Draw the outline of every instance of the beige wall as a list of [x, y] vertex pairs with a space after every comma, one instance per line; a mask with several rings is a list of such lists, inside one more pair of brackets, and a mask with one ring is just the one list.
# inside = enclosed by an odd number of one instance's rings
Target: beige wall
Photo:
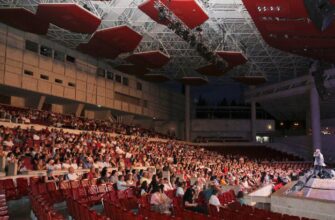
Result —
[[25, 107], [26, 105], [25, 99], [23, 97], [11, 96], [10, 103], [12, 106], [19, 107]]
[[57, 113], [63, 114], [64, 112], [64, 106], [62, 105], [56, 104], [52, 104], [51, 107], [51, 111]]
[[[159, 85], [146, 82], [136, 78], [119, 72], [115, 70], [109, 69], [115, 74], [128, 77], [129, 86], [125, 86], [117, 82], [96, 76], [96, 70], [99, 62], [90, 57], [73, 50], [64, 47], [39, 36], [17, 30], [0, 23], [0, 84], [32, 91], [43, 94], [74, 100], [78, 102], [96, 105], [129, 113], [165, 119], [183, 118], [184, 113], [183, 95], [170, 92]], [[26, 39], [30, 40], [68, 54], [76, 58], [76, 63], [62, 62], [24, 49]], [[121, 100], [115, 100], [114, 95], [117, 92], [141, 99], [141, 102], [147, 101], [147, 107], [139, 106]], [[136, 85], [137, 81], [142, 83], [142, 91], [137, 90]], [[39, 78], [41, 74], [49, 76], [48, 80]], [[32, 76], [24, 74], [25, 70], [33, 72]], [[62, 80], [62, 83], [56, 83], [55, 79]], [[69, 86], [69, 83], [75, 84], [75, 87]], [[103, 68], [111, 68], [104, 64]]]

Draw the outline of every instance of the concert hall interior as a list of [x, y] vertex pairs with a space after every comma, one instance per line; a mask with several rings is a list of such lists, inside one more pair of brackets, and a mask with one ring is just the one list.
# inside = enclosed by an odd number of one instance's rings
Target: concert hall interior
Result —
[[236, 220], [335, 220], [335, 0], [63, 0], [0, 0], [0, 220]]

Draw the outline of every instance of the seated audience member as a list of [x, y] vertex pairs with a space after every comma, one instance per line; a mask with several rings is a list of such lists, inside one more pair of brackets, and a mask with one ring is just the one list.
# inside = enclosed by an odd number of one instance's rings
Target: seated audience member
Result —
[[116, 184], [117, 184], [117, 190], [123, 191], [128, 189], [130, 186], [124, 181], [124, 177], [123, 175], [119, 175], [118, 178], [118, 180]]
[[127, 184], [127, 185], [131, 186], [136, 187], [136, 183], [134, 182], [133, 175], [130, 173], [128, 173], [125, 177], [125, 181]]
[[152, 179], [149, 185], [149, 190], [148, 188], [149, 192], [153, 190], [153, 189], [158, 187], [159, 185], [159, 183], [157, 175], [156, 174], [152, 176]]
[[52, 169], [48, 169], [47, 172], [47, 176], [45, 176], [45, 182], [52, 181], [56, 181], [56, 182], [60, 180], [54, 175], [54, 174]]
[[86, 178], [90, 180], [99, 177], [96, 175], [95, 168], [93, 167], [91, 167], [89, 172], [86, 174]]
[[118, 179], [117, 172], [116, 170], [113, 170], [110, 177], [110, 182], [115, 183], [117, 183]]
[[109, 182], [108, 174], [107, 169], [107, 167], [104, 167], [101, 172], [101, 175], [99, 179], [98, 180], [98, 184], [104, 184]]
[[185, 182], [178, 182], [177, 185], [176, 193], [176, 197], [182, 197], [184, 196], [184, 192]]
[[71, 166], [70, 160], [68, 159], [66, 159], [62, 164], [62, 169], [69, 169]]
[[170, 209], [172, 201], [164, 192], [163, 190], [164, 186], [162, 185], [156, 186], [158, 187], [153, 188], [152, 193], [150, 200], [151, 207], [153, 211], [166, 214], [170, 214], [171, 213], [169, 209]]
[[242, 205], [246, 205], [246, 203], [244, 199], [244, 192], [243, 191], [239, 191], [237, 194], [237, 201]]
[[164, 191], [169, 191], [174, 189], [168, 179], [169, 178], [165, 178], [163, 179]]
[[252, 187], [250, 185], [249, 187], [248, 178], [249, 177], [245, 176], [241, 179], [243, 180], [240, 182], [240, 187], [243, 192], [248, 193], [251, 189], [252, 191]]
[[219, 208], [222, 207], [222, 206], [217, 196], [218, 192], [215, 188], [212, 192], [212, 194], [209, 200], [209, 204], [217, 207], [217, 208], [219, 212]]
[[146, 181], [142, 182], [140, 189], [140, 196], [146, 195], [148, 192], [148, 185]]
[[66, 174], [65, 179], [68, 180], [72, 181], [74, 180], [78, 180], [80, 179], [78, 175], [76, 174], [74, 169], [73, 167], [69, 167], [68, 172], [70, 173]]
[[199, 206], [195, 201], [194, 203], [195, 195], [195, 190], [191, 188], [188, 188], [185, 193], [183, 197], [183, 201], [185, 209], [197, 212], [204, 213], [204, 211], [203, 207]]
[[148, 185], [149, 183], [150, 185], [151, 181], [149, 178], [149, 172], [147, 171], [145, 171], [144, 170], [143, 175], [140, 180], [140, 184], [141, 183], [145, 181], [147, 181]]

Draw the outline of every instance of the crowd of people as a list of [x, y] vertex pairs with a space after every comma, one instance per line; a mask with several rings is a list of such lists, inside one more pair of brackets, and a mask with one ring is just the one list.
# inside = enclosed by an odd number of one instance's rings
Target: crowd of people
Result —
[[105, 120], [90, 119], [82, 117], [76, 117], [75, 115], [71, 114], [68, 115], [56, 113], [50, 111], [42, 110], [27, 109], [15, 107], [4, 105], [0, 105], [0, 119], [10, 119], [15, 122], [27, 124], [39, 124], [61, 128], [65, 128], [88, 131], [94, 131], [115, 133], [119, 134], [128, 135], [134, 135], [144, 137], [170, 138], [174, 138], [174, 136], [158, 133], [151, 129], [145, 129], [138, 126], [132, 126], [120, 123], [115, 122], [111, 117]]
[[[204, 208], [194, 201], [201, 194], [209, 203], [218, 207], [221, 205], [216, 195], [225, 186], [230, 185], [239, 187], [239, 198], [243, 198], [244, 194], [270, 183], [281, 183], [285, 184], [296, 178], [309, 166], [305, 164], [294, 166], [283, 166], [279, 163], [272, 163], [270, 158], [275, 158], [280, 161], [285, 161], [288, 155], [284, 154], [277, 155], [267, 154], [268, 158], [244, 155], [242, 150], [231, 154], [219, 153], [195, 146], [191, 146], [175, 140], [153, 141], [142, 135], [127, 136], [123, 134], [115, 135], [105, 132], [86, 131], [79, 134], [66, 132], [61, 128], [52, 128], [46, 127], [41, 130], [36, 130], [33, 125], [29, 128], [23, 128], [19, 126], [12, 128], [0, 126], [0, 155], [6, 158], [7, 164], [17, 162], [19, 174], [29, 170], [47, 170], [46, 181], [78, 180], [82, 178], [98, 178], [98, 183], [113, 183], [118, 190], [125, 190], [131, 187], [138, 187], [140, 196], [151, 192], [151, 203], [156, 211], [167, 212], [171, 201], [163, 192], [175, 190], [176, 196], [183, 197], [185, 208], [204, 213]], [[25, 113], [17, 113], [22, 120], [52, 120], [58, 124], [61, 117], [56, 114], [37, 111], [29, 111]], [[142, 169], [133, 169], [137, 167], [155, 167], [155, 173]], [[80, 175], [75, 171], [79, 169], [89, 169], [88, 173]], [[58, 170], [68, 170], [67, 175], [58, 175], [54, 173]], [[169, 171], [169, 177], [163, 177], [163, 171]], [[67, 124], [67, 119], [59, 123]], [[99, 131], [109, 131], [109, 129], [103, 129]]]
[[168, 170], [175, 176], [181, 176], [185, 181], [197, 178], [200, 189], [206, 181], [213, 177], [222, 185], [241, 185], [244, 189], [249, 190], [258, 187], [263, 184], [269, 183], [271, 178], [275, 180], [279, 178], [288, 181], [294, 176], [298, 175], [303, 170], [290, 168], [284, 168], [273, 166], [267, 159], [250, 158], [242, 154], [219, 154], [213, 151], [209, 151], [199, 147], [189, 146], [176, 141], [159, 142], [157, 141], [153, 142], [146, 138], [122, 135], [114, 136], [107, 133], [83, 132], [79, 134], [66, 133], [61, 129], [51, 128], [47, 128], [37, 131], [33, 126], [28, 129], [24, 129], [20, 127], [11, 128], [0, 126], [0, 144], [1, 142], [0, 154], [6, 157], [8, 162], [14, 161], [18, 160], [19, 172], [30, 170], [48, 170], [50, 174], [52, 171], [72, 168], [75, 170], [79, 168], [86, 169], [95, 169], [100, 170], [106, 167], [112, 167], [122, 170], [130, 169], [133, 167], [146, 167], [153, 166], [158, 170]]

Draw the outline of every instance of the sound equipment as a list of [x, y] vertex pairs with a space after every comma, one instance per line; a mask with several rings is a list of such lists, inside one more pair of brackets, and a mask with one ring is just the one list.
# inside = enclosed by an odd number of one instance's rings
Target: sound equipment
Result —
[[304, 0], [304, 3], [307, 10], [310, 18], [317, 27], [322, 31], [326, 30], [333, 22], [334, 20], [335, 6], [329, 1], [331, 0]]

